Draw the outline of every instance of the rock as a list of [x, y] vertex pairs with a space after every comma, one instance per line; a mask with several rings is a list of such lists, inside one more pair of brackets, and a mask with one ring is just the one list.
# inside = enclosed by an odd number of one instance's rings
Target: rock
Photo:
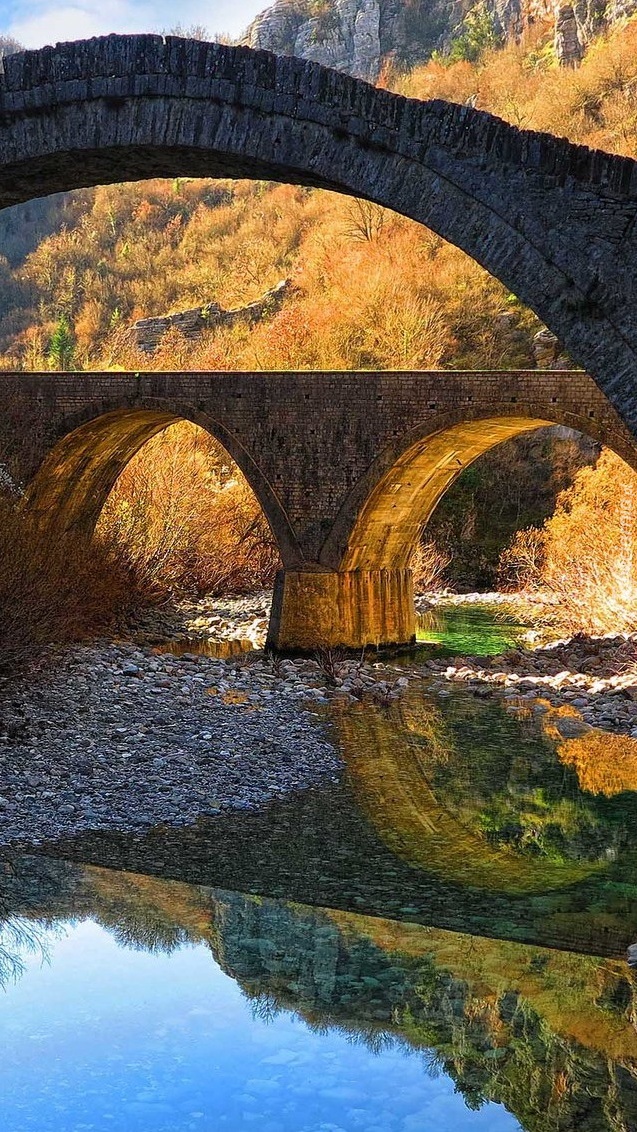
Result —
[[560, 717], [552, 721], [556, 729], [564, 739], [569, 739], [578, 738], [592, 730], [591, 726], [582, 720], [574, 717], [567, 716], [565, 717]]
[[[463, 16], [471, 4], [458, 5], [452, 0], [328, 0], [318, 7], [307, 0], [276, 0], [253, 20], [244, 40], [250, 46], [315, 61], [372, 82], [377, 80], [384, 65], [395, 61], [402, 67], [409, 67], [428, 58], [435, 49], [445, 49], [461, 30]], [[517, 0], [486, 0], [485, 9], [492, 19], [496, 33], [509, 40], [518, 40], [531, 25], [553, 31], [557, 58], [562, 66], [576, 66], [581, 59], [585, 46], [604, 28], [636, 12], [637, 0], [612, 0], [602, 5], [596, 0], [575, 0], [570, 4], [558, 6], [553, 0], [534, 0], [533, 4], [522, 4]], [[556, 356], [548, 365], [559, 364], [559, 347]]]
[[[280, 282], [259, 299], [243, 307], [226, 311], [213, 301], [203, 306], [176, 313], [140, 319], [131, 326], [128, 333], [137, 348], [146, 353], [153, 352], [159, 345], [163, 336], [171, 329], [176, 329], [187, 339], [196, 340], [204, 331], [222, 326], [229, 328], [240, 323], [254, 323], [276, 313], [291, 290], [291, 281], [287, 279]], [[155, 620], [162, 620], [161, 615], [157, 615]]]
[[442, 46], [451, 29], [457, 25], [457, 10], [452, 0], [416, 0], [415, 4], [406, 0], [331, 0], [319, 8], [313, 7], [305, 0], [275, 0], [274, 4], [258, 15], [248, 29], [244, 40], [249, 46], [311, 60], [373, 82], [377, 79], [385, 62], [391, 58], [403, 66], [410, 66], [429, 57], [434, 49]]
[[534, 335], [532, 343], [532, 349], [536, 365], [540, 369], [550, 369], [555, 368], [555, 365], [562, 352], [562, 347], [557, 338], [549, 329], [545, 328]]
[[555, 52], [558, 60], [562, 66], [577, 67], [583, 58], [585, 48], [583, 43], [580, 39], [579, 30], [573, 5], [567, 4], [560, 7], [557, 14], [555, 29]]

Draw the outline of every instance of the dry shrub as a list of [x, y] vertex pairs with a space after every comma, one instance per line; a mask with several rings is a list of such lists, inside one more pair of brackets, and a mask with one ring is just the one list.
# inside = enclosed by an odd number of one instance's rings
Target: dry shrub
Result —
[[92, 543], [75, 534], [37, 528], [13, 500], [0, 497], [0, 680], [32, 661], [52, 644], [63, 644], [109, 630], [118, 619], [138, 604], [160, 602], [173, 595], [249, 591], [271, 583], [278, 564], [277, 547], [253, 493], [222, 447], [198, 427], [182, 421], [148, 443], [129, 464], [109, 497]]
[[413, 577], [414, 589], [416, 593], [427, 592], [441, 587], [444, 581], [445, 571], [451, 561], [451, 555], [432, 540], [427, 539], [420, 542], [415, 551], [410, 563]]
[[28, 516], [16, 509], [11, 502], [1, 499], [0, 504], [0, 677], [5, 678], [35, 659], [52, 644], [66, 643], [106, 630], [116, 616], [126, 608], [129, 602], [127, 579], [97, 546], [90, 546], [71, 533], [60, 535], [59, 531], [46, 532], [32, 527]]
[[558, 602], [551, 614], [553, 621], [569, 631], [582, 630], [594, 634], [610, 632], [631, 632], [637, 630], [637, 477], [618, 456], [608, 450], [603, 450], [597, 465], [579, 470], [572, 486], [558, 495], [555, 512], [542, 529], [518, 532], [501, 560], [503, 574], [513, 588], [539, 588], [549, 591]]
[[222, 446], [199, 427], [184, 420], [163, 431], [145, 445], [129, 463], [116, 484], [103, 511], [96, 533], [97, 546], [124, 567], [136, 594], [145, 601], [161, 602], [172, 596], [230, 592], [247, 592], [271, 584], [279, 562], [276, 544], [253, 492]]
[[531, 526], [524, 530], [517, 531], [511, 542], [502, 552], [499, 562], [499, 584], [506, 591], [535, 590], [542, 588], [545, 559], [545, 531]]
[[[95, 189], [86, 213], [75, 229], [48, 236], [11, 276], [21, 293], [0, 322], [3, 366], [32, 369], [47, 368], [48, 342], [62, 314], [73, 333], [75, 363], [81, 367], [131, 370], [348, 369], [529, 364], [512, 340], [505, 344], [494, 323], [506, 300], [506, 290], [463, 254], [417, 224], [371, 204], [354, 202], [329, 192], [241, 183], [226, 187], [202, 180], [187, 187], [180, 224], [175, 226], [176, 199], [164, 182]], [[169, 333], [154, 354], [140, 352], [126, 329], [136, 318], [181, 309], [214, 300], [226, 306], [248, 303], [284, 277], [294, 278], [295, 295], [277, 315], [252, 326], [212, 330], [193, 343]], [[219, 203], [220, 190], [228, 197]]]

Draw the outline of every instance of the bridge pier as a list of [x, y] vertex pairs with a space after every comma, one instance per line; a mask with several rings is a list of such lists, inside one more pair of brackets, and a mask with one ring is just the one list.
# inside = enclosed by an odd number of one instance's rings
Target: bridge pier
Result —
[[310, 652], [320, 648], [361, 649], [366, 646], [391, 645], [406, 645], [415, 641], [415, 615], [412, 574], [410, 569], [393, 569], [330, 571], [317, 566], [313, 569], [280, 571], [275, 583], [272, 611], [266, 647], [282, 651]]

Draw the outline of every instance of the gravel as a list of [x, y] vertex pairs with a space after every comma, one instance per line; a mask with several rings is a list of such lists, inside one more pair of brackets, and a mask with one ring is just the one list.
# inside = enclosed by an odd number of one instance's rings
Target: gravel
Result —
[[[164, 823], [189, 825], [199, 817], [231, 808], [253, 809], [291, 790], [302, 790], [338, 775], [342, 765], [315, 711], [308, 710], [301, 688], [268, 672], [262, 660], [246, 668], [196, 655], [158, 655], [134, 645], [102, 643], [73, 649], [61, 659], [53, 672], [26, 685], [4, 706], [0, 740], [0, 842], [14, 842], [40, 842], [90, 829], [132, 829]], [[313, 700], [326, 702], [326, 697], [313, 691]]]
[[310, 659], [273, 661], [258, 652], [224, 659], [183, 650], [183, 640], [173, 653], [137, 643], [104, 641], [78, 646], [59, 657], [53, 668], [20, 686], [2, 706], [0, 721], [0, 843], [33, 845], [91, 829], [133, 830], [162, 824], [187, 825], [204, 816], [232, 809], [255, 809], [275, 798], [339, 777], [343, 763], [327, 737], [324, 706], [335, 700], [347, 703], [364, 698], [390, 704], [408, 682], [403, 673], [387, 674], [382, 666], [340, 659], [329, 672]]
[[[537, 715], [567, 707], [569, 716], [555, 724], [562, 739], [574, 738], [596, 728], [637, 737], [637, 676], [625, 659], [637, 645], [623, 637], [561, 641], [550, 648], [515, 650], [498, 657], [435, 658], [406, 667], [337, 658], [332, 665], [307, 659], [274, 661], [257, 651], [224, 658], [190, 651], [183, 634], [200, 649], [235, 651], [234, 641], [245, 631], [243, 648], [252, 649], [264, 640], [268, 595], [189, 604], [174, 611], [149, 614], [132, 628], [142, 641], [100, 641], [76, 647], [60, 656], [53, 668], [14, 689], [0, 717], [0, 844], [33, 845], [93, 829], [139, 830], [160, 824], [185, 825], [222, 811], [259, 808], [274, 798], [339, 778], [343, 763], [329, 740], [325, 724], [325, 706], [335, 701], [391, 704], [413, 681], [444, 698], [461, 682], [478, 698], [498, 697], [511, 712], [529, 711]], [[173, 641], [171, 653], [151, 646], [148, 638]]]

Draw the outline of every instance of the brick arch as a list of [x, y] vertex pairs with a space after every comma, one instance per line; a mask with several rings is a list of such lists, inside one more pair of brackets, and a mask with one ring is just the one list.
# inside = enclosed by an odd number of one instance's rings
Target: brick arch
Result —
[[508, 404], [474, 407], [472, 412], [450, 414], [431, 423], [415, 427], [384, 450], [367, 470], [344, 503], [321, 553], [321, 561], [334, 563], [339, 571], [407, 570], [423, 529], [443, 496], [465, 469], [486, 452], [514, 437], [538, 428], [561, 424], [583, 433], [612, 449], [637, 472], [637, 454], [625, 437], [606, 428], [590, 417], [582, 417], [571, 411], [556, 411], [555, 406]]
[[188, 404], [151, 399], [139, 402], [133, 407], [104, 403], [99, 406], [88, 406], [76, 415], [64, 418], [59, 424], [56, 441], [28, 486], [22, 505], [37, 522], [60, 532], [74, 530], [87, 539], [91, 538], [103, 507], [118, 477], [135, 454], [153, 437], [173, 424], [186, 420], [198, 425], [220, 442], [242, 472], [260, 504], [278, 544], [282, 558], [296, 560], [299, 554], [296, 538], [272, 485], [236, 436], [219, 422]]
[[544, 134], [522, 131], [471, 107], [406, 99], [312, 63], [253, 50], [160, 36], [111, 36], [9, 56], [0, 77], [0, 207], [58, 191], [101, 183], [178, 175], [264, 178], [327, 188], [373, 200], [424, 224], [465, 251], [533, 308], [601, 387], [626, 422], [637, 433], [637, 163], [628, 159], [593, 151]]

